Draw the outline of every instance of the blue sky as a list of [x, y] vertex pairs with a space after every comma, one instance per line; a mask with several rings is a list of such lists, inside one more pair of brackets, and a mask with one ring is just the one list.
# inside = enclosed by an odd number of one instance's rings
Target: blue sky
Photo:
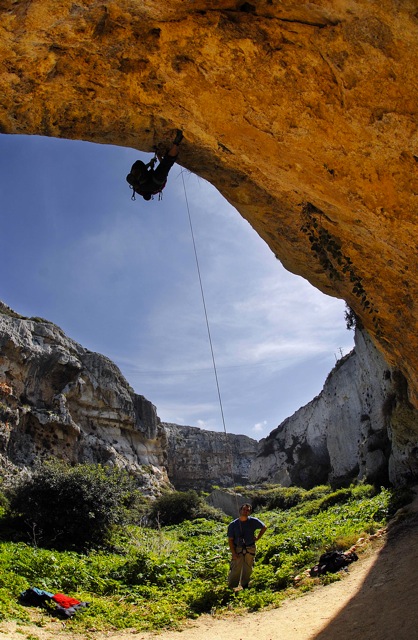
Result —
[[227, 432], [261, 438], [320, 392], [327, 375], [341, 355], [353, 347], [353, 335], [345, 326], [343, 301], [323, 295], [303, 279], [287, 272], [258, 235], [210, 184], [174, 164], [162, 201], [132, 201], [125, 177], [135, 159], [152, 157], [132, 149], [30, 136], [0, 136], [0, 175], [2, 272], [0, 298], [21, 315], [44, 317], [60, 326], [68, 336], [90, 350], [100, 352], [115, 361], [134, 390], [155, 404], [161, 420], [219, 431], [223, 426], [184, 192], [183, 178], [191, 214]]

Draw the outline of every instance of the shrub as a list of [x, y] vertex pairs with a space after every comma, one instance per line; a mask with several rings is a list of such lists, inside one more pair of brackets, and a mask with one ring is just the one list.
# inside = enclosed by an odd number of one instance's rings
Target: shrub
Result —
[[253, 507], [256, 508], [261, 506], [265, 509], [271, 510], [278, 509], [287, 510], [297, 505], [303, 498], [306, 492], [304, 489], [297, 487], [279, 487], [266, 491], [258, 492], [254, 495], [253, 502]]
[[414, 491], [412, 487], [406, 486], [398, 489], [395, 493], [391, 494], [391, 498], [389, 502], [388, 509], [388, 516], [393, 516], [396, 512], [399, 509], [413, 501], [415, 495]]
[[302, 501], [309, 501], [324, 497], [332, 492], [331, 485], [319, 485], [312, 488], [307, 491], [302, 498]]
[[212, 506], [207, 503], [204, 499], [200, 499], [194, 518], [210, 520], [218, 522], [222, 522], [228, 519], [224, 512], [219, 509]]
[[56, 462], [43, 464], [31, 477], [23, 479], [10, 493], [10, 512], [14, 515], [22, 530], [29, 532], [33, 541], [52, 548], [82, 550], [103, 544], [110, 529], [113, 524], [121, 524], [126, 520], [128, 508], [135, 502], [137, 492], [134, 481], [127, 473], [114, 469], [106, 469], [99, 465], [79, 465], [72, 467]]
[[[219, 530], [224, 531], [224, 529], [219, 529], [219, 524], [206, 518], [197, 517], [191, 521], [185, 521], [181, 527], [176, 527], [177, 538], [182, 541], [191, 539], [192, 538], [199, 538], [199, 541], [203, 536], [208, 537], [213, 537]], [[225, 528], [225, 534], [226, 532], [226, 526]]]
[[335, 491], [327, 496], [324, 496], [320, 501], [319, 506], [322, 511], [326, 510], [332, 506], [337, 504], [341, 504], [347, 502], [352, 496], [352, 489], [346, 489], [342, 488]]
[[164, 494], [157, 499], [153, 504], [150, 513], [150, 518], [154, 523], [164, 525], [171, 525], [178, 524], [186, 520], [190, 520], [200, 516], [201, 500], [195, 491], [192, 490], [185, 492], [176, 491]]

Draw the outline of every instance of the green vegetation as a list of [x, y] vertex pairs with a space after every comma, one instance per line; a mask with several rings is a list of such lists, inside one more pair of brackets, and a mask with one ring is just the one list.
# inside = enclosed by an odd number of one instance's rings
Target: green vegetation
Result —
[[106, 541], [112, 525], [129, 523], [130, 513], [135, 511], [142, 499], [133, 478], [126, 473], [117, 469], [106, 469], [98, 465], [79, 465], [71, 467], [59, 462], [49, 462], [40, 467], [31, 477], [24, 478], [10, 492], [10, 513], [14, 520], [15, 526], [23, 533], [27, 530], [36, 544], [57, 549], [72, 549], [81, 551], [102, 545]]
[[[295, 583], [294, 578], [313, 566], [322, 552], [334, 549], [347, 549], [362, 535], [374, 532], [384, 525], [392, 511], [410, 498], [387, 489], [376, 491], [372, 486], [360, 485], [335, 491], [326, 485], [308, 491], [298, 488], [266, 487], [250, 493], [260, 518], [270, 527], [258, 545], [258, 554], [250, 589], [236, 592], [227, 589], [226, 582], [230, 554], [226, 540], [226, 525], [230, 518], [219, 521], [219, 512], [209, 511], [202, 517], [195, 517], [203, 507], [201, 498], [194, 492], [173, 492], [138, 510], [127, 478], [122, 494], [124, 518], [116, 508], [110, 523], [104, 522], [106, 534], [100, 537], [100, 544], [89, 543], [83, 553], [64, 547], [63, 538], [59, 539], [59, 549], [53, 547], [53, 540], [49, 538], [49, 548], [22, 539], [22, 529], [14, 529], [7, 500], [3, 500], [3, 537], [0, 543], [0, 618], [27, 621], [31, 610], [18, 604], [19, 593], [32, 585], [52, 592], [62, 592], [92, 604], [68, 622], [65, 629], [80, 632], [132, 628], [143, 630], [178, 626], [187, 618], [193, 618], [204, 612], [230, 610], [243, 611], [275, 606], [291, 594], [302, 593], [320, 581], [325, 583], [339, 578], [337, 574], [314, 579], [305, 577]], [[92, 468], [72, 469], [69, 477], [96, 478]], [[83, 529], [82, 518], [89, 524], [92, 514], [79, 503], [80, 513], [77, 526]], [[175, 523], [163, 526], [171, 508]], [[94, 500], [103, 505], [102, 498], [94, 488]], [[98, 467], [97, 477], [101, 478], [105, 471]], [[135, 525], [135, 521], [148, 522], [148, 526]], [[15, 516], [17, 504], [11, 499]], [[56, 469], [51, 477], [61, 476]], [[191, 515], [194, 519], [180, 520]]]
[[165, 493], [153, 503], [149, 513], [151, 522], [157, 525], [169, 525], [178, 524], [186, 520], [193, 520], [199, 518], [207, 518], [215, 520], [222, 520], [223, 514], [207, 504], [202, 499], [195, 491], [186, 491], [188, 492], [174, 491], [176, 492]]

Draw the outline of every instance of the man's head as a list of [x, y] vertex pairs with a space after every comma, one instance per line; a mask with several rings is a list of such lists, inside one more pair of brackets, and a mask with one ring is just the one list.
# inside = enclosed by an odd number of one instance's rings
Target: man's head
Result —
[[240, 516], [244, 516], [248, 517], [251, 513], [252, 511], [252, 507], [249, 503], [245, 503], [239, 508], [239, 512]]
[[143, 196], [144, 200], [148, 201], [151, 200], [151, 195], [149, 194], [144, 194]]

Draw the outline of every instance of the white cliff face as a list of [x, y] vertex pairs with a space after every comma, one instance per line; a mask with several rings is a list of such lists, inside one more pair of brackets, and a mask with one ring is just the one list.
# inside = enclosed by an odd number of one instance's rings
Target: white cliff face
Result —
[[168, 482], [165, 470], [165, 436], [154, 406], [142, 396], [136, 395], [113, 363], [102, 355], [88, 351], [69, 338], [54, 324], [42, 320], [20, 318], [2, 304], [0, 308], [0, 455], [10, 466], [29, 468], [42, 459], [53, 457], [65, 460], [71, 463], [90, 462], [115, 465], [133, 470], [143, 479], [145, 490]]
[[194, 489], [201, 490], [210, 490], [213, 485], [230, 486], [248, 483], [250, 465], [256, 454], [259, 442], [243, 435], [226, 434], [221, 432], [207, 431], [194, 427], [163, 423], [167, 436], [167, 470], [171, 481], [178, 490]]
[[[250, 478], [254, 483], [268, 480], [288, 486], [294, 484], [308, 487], [324, 482], [338, 484], [357, 479], [365, 479], [376, 483], [389, 481], [399, 484], [416, 475], [418, 467], [411, 445], [417, 430], [417, 414], [407, 402], [407, 391], [402, 395], [402, 376], [396, 371], [392, 371], [364, 332], [356, 331], [355, 348], [351, 354], [340, 360], [329, 376], [320, 395], [287, 419], [266, 438], [260, 441], [258, 454], [250, 469]], [[396, 421], [396, 434], [404, 433], [404, 437], [393, 441], [391, 425]]]
[[22, 318], [0, 302], [0, 470], [4, 473], [33, 468], [36, 463], [47, 458], [57, 458], [73, 463], [88, 462], [115, 465], [132, 470], [141, 481], [144, 493], [154, 494], [171, 483], [178, 489], [210, 489], [213, 485], [226, 486], [271, 481], [287, 486], [291, 484], [307, 487], [327, 482], [339, 485], [359, 478], [378, 483], [391, 482], [398, 485], [418, 477], [418, 462], [415, 445], [418, 435], [418, 414], [409, 402], [407, 384], [401, 373], [390, 368], [364, 332], [356, 331], [356, 349], [337, 363], [327, 380], [320, 395], [285, 421], [260, 443], [245, 436], [206, 431], [196, 428], [161, 423], [153, 404], [142, 396], [135, 394], [114, 363], [102, 355], [90, 352], [66, 336], [57, 326], [44, 320]]
[[225, 486], [246, 482], [251, 461], [256, 453], [258, 443], [250, 438], [173, 425], [163, 425], [158, 418], [154, 405], [142, 396], [135, 394], [114, 363], [104, 356], [89, 351], [70, 339], [56, 325], [44, 320], [22, 318], [0, 302], [0, 466], [9, 470], [30, 469], [39, 461], [52, 457], [74, 463], [90, 462], [117, 466], [131, 470], [142, 480], [144, 492], [154, 493], [172, 482], [177, 489], [208, 489], [214, 484]]

